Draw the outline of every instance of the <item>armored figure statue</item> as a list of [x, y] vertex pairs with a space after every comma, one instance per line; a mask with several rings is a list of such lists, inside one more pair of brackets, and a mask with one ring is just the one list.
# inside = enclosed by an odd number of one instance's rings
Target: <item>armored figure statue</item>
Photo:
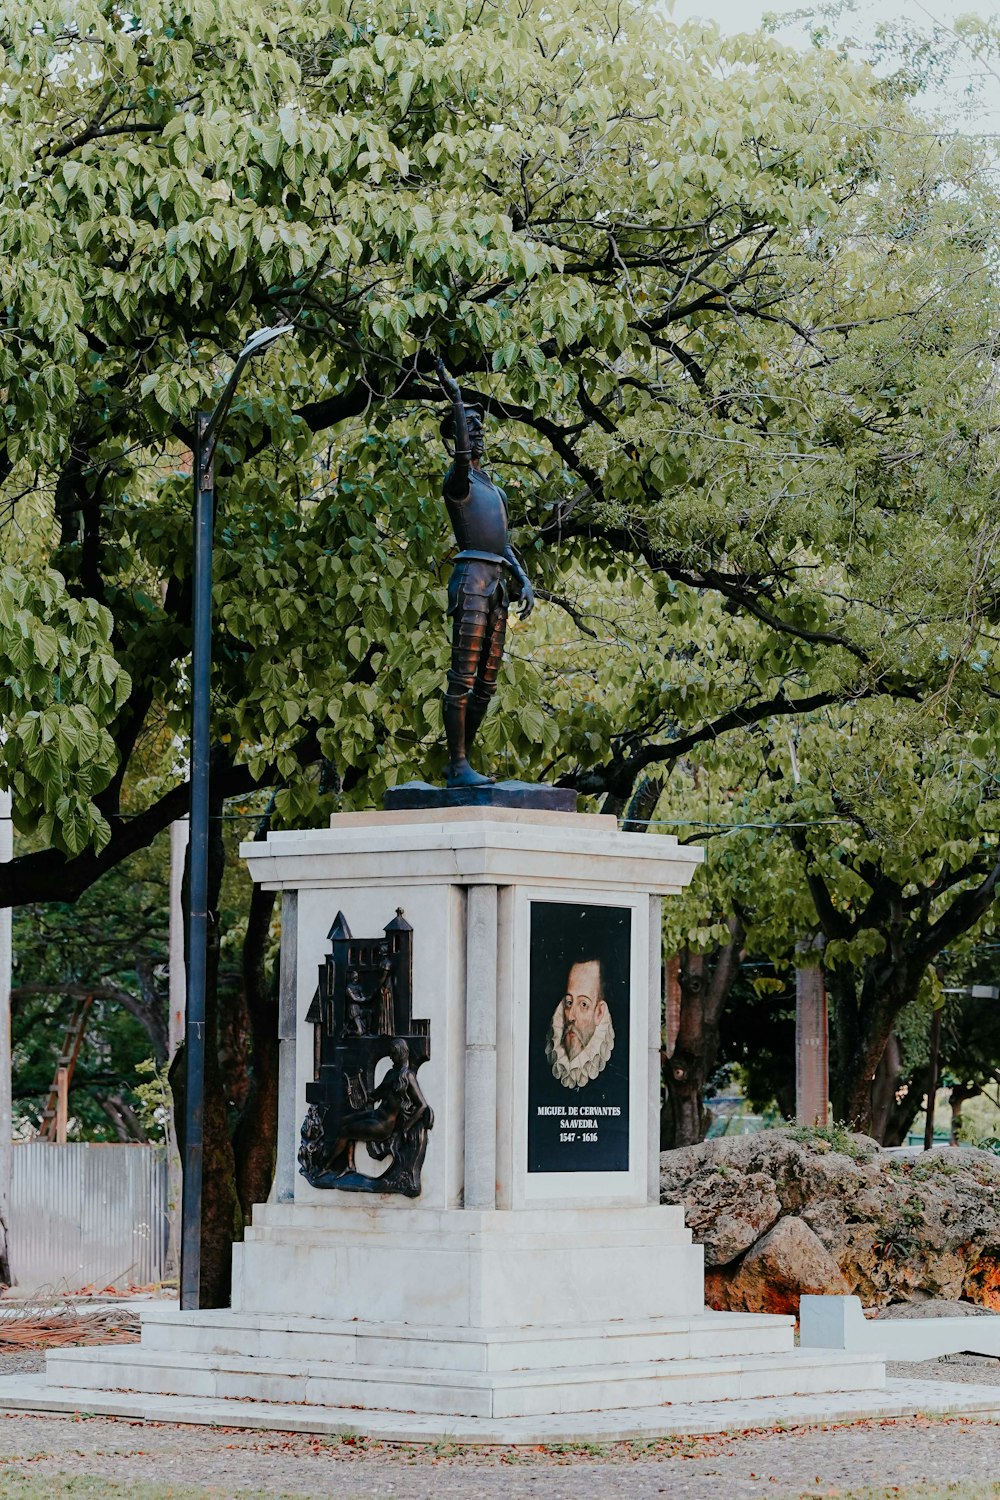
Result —
[[347, 971], [345, 993], [345, 1020], [343, 1030], [344, 1036], [363, 1036], [368, 1034], [368, 1025], [367, 1012], [369, 1008], [369, 999], [359, 981], [358, 969], [352, 967]]
[[453, 462], [445, 478], [443, 494], [459, 549], [449, 584], [448, 612], [453, 624], [452, 654], [444, 703], [444, 717], [449, 759], [446, 776], [449, 787], [485, 785], [495, 780], [474, 770], [467, 759], [495, 691], [505, 637], [509, 598], [519, 603], [519, 615], [526, 619], [535, 604], [533, 591], [522, 562], [509, 541], [506, 496], [483, 469], [483, 417], [478, 408], [464, 404], [459, 386], [439, 358], [437, 365], [439, 379], [453, 406], [442, 424], [442, 433], [453, 454]]

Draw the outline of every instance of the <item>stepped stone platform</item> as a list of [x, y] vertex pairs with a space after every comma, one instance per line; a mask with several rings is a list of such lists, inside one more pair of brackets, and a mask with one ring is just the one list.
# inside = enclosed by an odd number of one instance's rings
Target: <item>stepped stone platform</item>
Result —
[[[529, 1367], [503, 1368], [526, 1357], [513, 1341], [484, 1341], [449, 1347], [446, 1330], [435, 1330], [437, 1342], [388, 1337], [383, 1325], [352, 1338], [342, 1327], [325, 1335], [333, 1342], [353, 1343], [357, 1358], [315, 1358], [315, 1347], [325, 1336], [243, 1325], [229, 1328], [215, 1341], [231, 1347], [203, 1352], [190, 1348], [184, 1325], [162, 1325], [158, 1331], [165, 1347], [119, 1346], [54, 1351], [47, 1360], [47, 1386], [86, 1395], [113, 1391], [240, 1402], [265, 1401], [283, 1405], [489, 1419], [551, 1415], [554, 1403], [562, 1415], [673, 1403], [850, 1390], [877, 1390], [882, 1384], [881, 1361], [842, 1355], [821, 1360], [793, 1348], [767, 1353], [670, 1355], [669, 1343], [698, 1346], [698, 1330], [689, 1327], [642, 1338], [594, 1338], [589, 1363], [579, 1346], [574, 1352], [580, 1363], [555, 1363], [544, 1351], [562, 1330], [544, 1330]], [[284, 1357], [245, 1353], [247, 1346], [262, 1335], [283, 1333]], [[739, 1343], [739, 1329], [713, 1331], [717, 1345], [731, 1332]], [[474, 1369], [458, 1363], [463, 1353], [477, 1362]], [[312, 1340], [314, 1349], [307, 1355], [297, 1351]]]
[[332, 1436], [363, 1435], [390, 1441], [455, 1441], [505, 1444], [636, 1439], [787, 1424], [836, 1422], [924, 1413], [1000, 1416], [1000, 1389], [926, 1381], [886, 1381], [881, 1359], [794, 1347], [791, 1318], [708, 1312], [601, 1326], [560, 1325], [515, 1330], [427, 1327], [218, 1311], [188, 1313], [158, 1306], [142, 1310], [142, 1344], [52, 1350], [44, 1375], [0, 1377], [0, 1412], [81, 1415], [317, 1433]]
[[[158, 1305], [143, 1309], [141, 1344], [51, 1350], [40, 1397], [46, 1406], [137, 1414], [148, 1396], [186, 1403], [232, 1403], [234, 1422], [246, 1403], [264, 1403], [319, 1415], [351, 1409], [380, 1423], [389, 1414], [436, 1417], [443, 1432], [456, 1420], [488, 1422], [627, 1411], [683, 1403], [852, 1391], [879, 1392], [885, 1381], [880, 1358], [795, 1349], [792, 1318], [703, 1311], [701, 1256], [676, 1206], [498, 1211], [403, 1209], [377, 1204], [290, 1204], [258, 1205], [244, 1243], [236, 1248], [232, 1309], [188, 1312]], [[626, 1286], [629, 1317], [619, 1316]]]
[[[367, 1204], [274, 1203], [257, 1207], [244, 1244], [236, 1248], [232, 1309], [184, 1312], [164, 1303], [143, 1306], [141, 1344], [51, 1350], [44, 1376], [0, 1379], [0, 1410], [77, 1414], [340, 1434], [359, 1433], [385, 1439], [515, 1443], [612, 1440], [791, 1422], [826, 1422], [927, 1411], [997, 1412], [998, 1390], [886, 1381], [879, 1356], [795, 1347], [792, 1317], [714, 1312], [701, 1306], [702, 1262], [677, 1206], [476, 1212]], [[631, 1314], [619, 1317], [624, 1286]]]

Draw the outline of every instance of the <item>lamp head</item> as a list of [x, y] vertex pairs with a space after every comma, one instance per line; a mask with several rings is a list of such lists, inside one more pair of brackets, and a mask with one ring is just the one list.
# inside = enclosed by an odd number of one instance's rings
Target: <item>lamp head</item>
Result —
[[252, 357], [262, 352], [280, 337], [293, 330], [294, 324], [287, 322], [276, 326], [260, 329], [250, 336], [241, 352], [241, 357]]

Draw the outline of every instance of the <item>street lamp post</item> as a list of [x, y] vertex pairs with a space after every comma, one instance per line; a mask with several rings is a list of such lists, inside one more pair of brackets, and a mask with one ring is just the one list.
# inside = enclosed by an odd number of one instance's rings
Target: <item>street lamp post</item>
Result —
[[293, 326], [288, 324], [256, 331], [241, 350], [231, 375], [213, 412], [197, 414], [195, 425], [192, 693], [190, 775], [190, 832], [187, 918], [186, 1069], [180, 1307], [194, 1310], [200, 1306], [202, 1195], [203, 1164], [209, 821], [212, 568], [215, 498], [214, 459], [218, 435], [245, 365]]

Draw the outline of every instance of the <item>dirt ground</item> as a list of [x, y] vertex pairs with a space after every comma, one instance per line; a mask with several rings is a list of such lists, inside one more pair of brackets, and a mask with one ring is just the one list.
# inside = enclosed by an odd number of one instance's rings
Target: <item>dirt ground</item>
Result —
[[[920, 1418], [835, 1427], [746, 1432], [645, 1444], [528, 1449], [347, 1443], [298, 1435], [156, 1425], [92, 1418], [77, 1420], [14, 1416], [0, 1418], [0, 1495], [146, 1496], [196, 1496], [221, 1500], [272, 1500], [320, 1496], [343, 1500], [640, 1500], [667, 1495], [673, 1500], [736, 1500], [752, 1496], [882, 1495], [891, 1486], [898, 1496], [922, 1500], [928, 1483], [955, 1497], [1000, 1495], [1000, 1424], [973, 1420]], [[896, 1369], [900, 1375], [1000, 1384], [1000, 1361], [966, 1356]], [[30, 1356], [18, 1354], [19, 1369]]]
[[155, 1426], [93, 1418], [75, 1421], [46, 1418], [0, 1417], [0, 1495], [11, 1492], [6, 1479], [28, 1479], [54, 1493], [60, 1480], [106, 1481], [114, 1495], [143, 1483], [206, 1497], [334, 1497], [338, 1500], [502, 1500], [649, 1500], [666, 1494], [674, 1500], [739, 1500], [753, 1496], [829, 1496], [891, 1486], [904, 1497], [928, 1481], [945, 1487], [961, 1481], [986, 1495], [998, 1493], [1000, 1425], [984, 1422], [908, 1420], [834, 1428], [742, 1433], [640, 1445], [539, 1450], [353, 1445], [295, 1435], [250, 1433], [221, 1429]]

